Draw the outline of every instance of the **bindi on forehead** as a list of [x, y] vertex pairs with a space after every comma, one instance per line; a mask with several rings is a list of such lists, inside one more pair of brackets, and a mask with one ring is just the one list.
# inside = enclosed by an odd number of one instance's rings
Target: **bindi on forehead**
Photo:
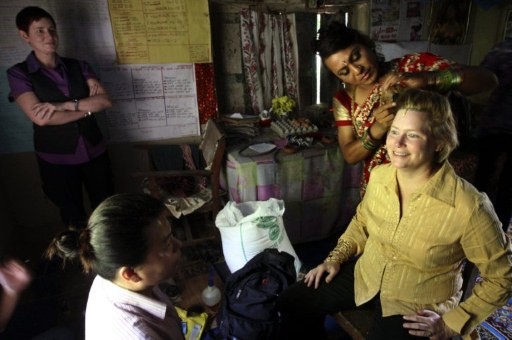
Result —
[[344, 66], [348, 66], [357, 57], [354, 57], [360, 53], [360, 48], [357, 46], [353, 46], [351, 47], [350, 47], [340, 51], [340, 61]]

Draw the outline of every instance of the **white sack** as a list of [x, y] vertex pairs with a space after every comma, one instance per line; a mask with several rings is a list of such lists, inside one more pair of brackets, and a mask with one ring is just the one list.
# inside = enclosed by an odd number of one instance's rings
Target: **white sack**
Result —
[[227, 265], [232, 273], [243, 267], [245, 264], [257, 254], [267, 248], [275, 248], [280, 251], [284, 251], [295, 257], [294, 263], [297, 273], [300, 271], [301, 263], [293, 248], [285, 230], [282, 217], [285, 209], [283, 201], [272, 198], [266, 201], [253, 201], [241, 203], [230, 201], [225, 206], [218, 214], [216, 218], [216, 225], [220, 232], [224, 257]]

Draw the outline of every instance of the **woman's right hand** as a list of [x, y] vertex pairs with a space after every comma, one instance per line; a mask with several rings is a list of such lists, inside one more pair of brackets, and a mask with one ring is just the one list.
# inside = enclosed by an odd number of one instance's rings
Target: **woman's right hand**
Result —
[[321, 280], [325, 273], [327, 273], [325, 280], [326, 284], [327, 283], [331, 282], [334, 277], [338, 274], [341, 265], [338, 263], [328, 262], [324, 262], [311, 270], [305, 275], [304, 281], [308, 287], [314, 286], [315, 290], [319, 285]]
[[392, 123], [395, 116], [396, 110], [396, 102], [389, 102], [391, 103], [381, 104], [373, 113], [375, 120], [374, 126], [371, 131], [371, 136], [376, 139], [380, 140], [387, 132], [391, 126]]
[[390, 72], [381, 77], [379, 81], [383, 90], [391, 90], [395, 92], [399, 92], [403, 89], [408, 88], [426, 88], [428, 84], [428, 76], [429, 72]]

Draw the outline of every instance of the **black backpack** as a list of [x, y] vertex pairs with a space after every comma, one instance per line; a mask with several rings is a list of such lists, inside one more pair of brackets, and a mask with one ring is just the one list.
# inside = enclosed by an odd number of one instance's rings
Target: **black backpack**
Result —
[[261, 339], [274, 339], [278, 337], [280, 321], [276, 303], [279, 294], [291, 284], [296, 281], [296, 271], [294, 265], [294, 257], [288, 253], [269, 248], [255, 256], [243, 267], [229, 276], [226, 281], [224, 291], [224, 298], [222, 302], [218, 320], [219, 329], [224, 339], [240, 339], [244, 340]]

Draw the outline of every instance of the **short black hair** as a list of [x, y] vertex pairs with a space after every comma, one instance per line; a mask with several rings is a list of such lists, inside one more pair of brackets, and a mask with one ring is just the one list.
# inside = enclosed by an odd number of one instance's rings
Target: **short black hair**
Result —
[[24, 8], [17, 14], [16, 19], [16, 25], [18, 29], [27, 33], [31, 24], [35, 21], [38, 21], [43, 18], [47, 18], [53, 22], [54, 26], [56, 26], [55, 20], [53, 18], [47, 11], [39, 7], [35, 6], [29, 6]]

